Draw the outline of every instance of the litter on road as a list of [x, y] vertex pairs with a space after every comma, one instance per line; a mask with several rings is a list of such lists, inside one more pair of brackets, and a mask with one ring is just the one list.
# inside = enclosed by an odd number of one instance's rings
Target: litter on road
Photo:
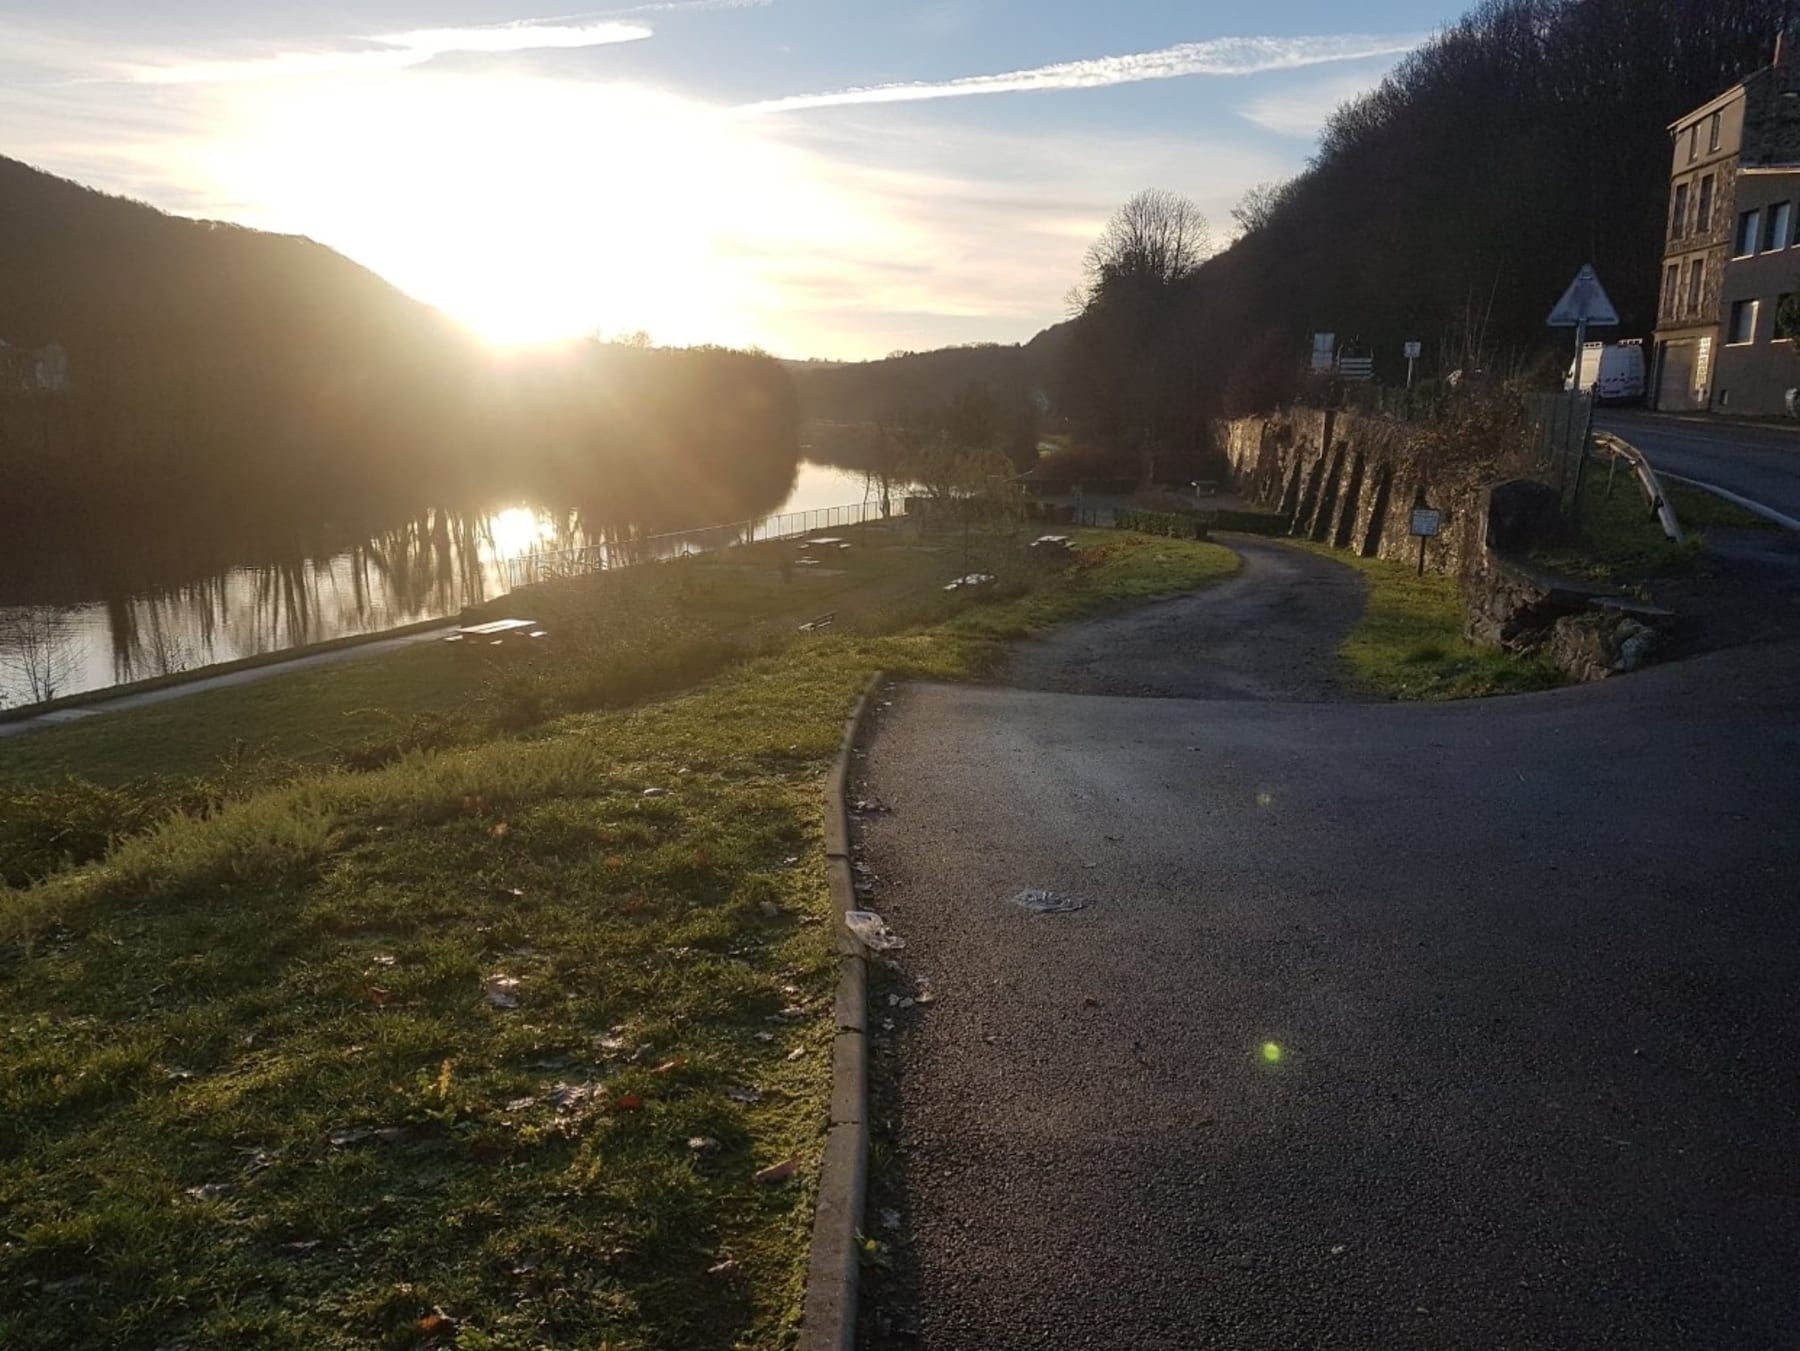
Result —
[[854, 910], [846, 913], [845, 924], [848, 931], [870, 950], [879, 952], [903, 949], [905, 944], [904, 940], [892, 932], [878, 913], [866, 910]]
[[1025, 889], [1009, 898], [1009, 904], [1033, 913], [1042, 914], [1069, 913], [1084, 909], [1086, 902], [1075, 898], [1041, 889]]

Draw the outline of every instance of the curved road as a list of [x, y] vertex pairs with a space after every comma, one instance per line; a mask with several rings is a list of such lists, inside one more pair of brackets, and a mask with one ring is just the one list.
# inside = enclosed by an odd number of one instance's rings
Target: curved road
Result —
[[1764, 427], [1706, 419], [1621, 411], [1597, 412], [1595, 426], [1615, 433], [1641, 450], [1658, 471], [1721, 487], [1800, 520], [1800, 428]]
[[1221, 536], [1245, 561], [1239, 575], [1194, 595], [1166, 601], [1095, 622], [1063, 629], [1015, 649], [1002, 680], [1016, 687], [1072, 693], [1161, 697], [1319, 700], [1356, 697], [1348, 673], [1335, 649], [1363, 612], [1365, 587], [1355, 571], [1318, 555], [1248, 537]]
[[[897, 1279], [869, 1283], [866, 1345], [942, 1348], [1764, 1348], [1800, 1344], [1800, 1181], [1791, 1158], [1800, 1118], [1800, 927], [1795, 915], [1800, 739], [1800, 646], [1749, 645], [1598, 686], [1478, 703], [1433, 706], [1085, 695], [995, 687], [907, 686], [881, 718], [866, 763], [869, 790], [893, 810], [863, 823], [878, 909], [907, 940], [905, 975], [936, 993], [875, 1044], [894, 1081], [872, 1207], [896, 1212]], [[1076, 913], [1031, 915], [1007, 903], [1023, 887], [1050, 888], [1086, 902]], [[1114, 619], [1055, 646], [1079, 654], [1093, 638], [1130, 645]], [[1291, 603], [1298, 578], [1266, 589], [1268, 615]], [[1249, 626], [1244, 597], [1221, 587], [1213, 601]], [[1179, 613], [1205, 624], [1204, 595], [1148, 619]], [[1074, 660], [1062, 679], [1093, 680]]]

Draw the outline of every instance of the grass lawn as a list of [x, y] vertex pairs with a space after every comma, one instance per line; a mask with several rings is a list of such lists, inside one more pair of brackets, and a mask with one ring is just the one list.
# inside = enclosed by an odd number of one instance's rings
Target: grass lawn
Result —
[[1634, 476], [1621, 464], [1608, 495], [1606, 470], [1591, 467], [1584, 477], [1580, 526], [1576, 538], [1566, 543], [1543, 546], [1532, 551], [1533, 561], [1568, 576], [1624, 585], [1659, 577], [1691, 573], [1702, 565], [1705, 531], [1712, 529], [1779, 529], [1773, 523], [1702, 490], [1666, 480], [1662, 486], [1686, 537], [1681, 544], [1669, 542], [1649, 508]]
[[1437, 573], [1417, 574], [1414, 565], [1391, 560], [1367, 558], [1311, 541], [1280, 539], [1283, 543], [1331, 558], [1360, 572], [1368, 587], [1366, 609], [1339, 649], [1360, 682], [1372, 691], [1400, 700], [1447, 700], [1523, 692], [1554, 687], [1564, 680], [1548, 663], [1470, 643], [1463, 635], [1465, 610], [1457, 579]]
[[[873, 670], [955, 679], [981, 673], [1006, 639], [1130, 600], [1182, 592], [1233, 572], [1236, 557], [1213, 545], [1086, 531], [1076, 566], [1056, 573], [992, 544], [979, 562], [1003, 580], [987, 594], [940, 590], [963, 567], [959, 543], [864, 533], [827, 576], [785, 582], [767, 559], [695, 560], [563, 584], [530, 597], [563, 646], [504, 668], [430, 648], [106, 716], [0, 743], [15, 802], [118, 791], [145, 813], [96, 860], [0, 895], [0, 1324], [0, 1346], [732, 1347], [787, 1344], [797, 1316], [828, 1083], [834, 963], [820, 845], [820, 786], [850, 704]], [[791, 620], [831, 608], [839, 626], [802, 637]], [[48, 782], [69, 772], [112, 780], [103, 790]], [[227, 766], [197, 798], [190, 782], [222, 756]]]

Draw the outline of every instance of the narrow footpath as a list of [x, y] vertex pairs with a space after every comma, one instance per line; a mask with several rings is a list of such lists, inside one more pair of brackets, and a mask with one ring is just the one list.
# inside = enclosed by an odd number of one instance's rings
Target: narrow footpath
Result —
[[[1254, 543], [1240, 582], [1034, 644], [1011, 667], [1019, 687], [904, 686], [876, 726], [863, 791], [889, 809], [860, 822], [876, 907], [907, 941], [899, 975], [875, 994], [876, 1140], [871, 1233], [891, 1254], [865, 1285], [865, 1347], [984, 1348], [1764, 1348], [1800, 1344], [1800, 1180], [1791, 1163], [1800, 1110], [1800, 925], [1793, 922], [1800, 770], [1800, 644], [1749, 644], [1594, 687], [1433, 707], [1328, 701], [1344, 687], [1330, 655], [1355, 609], [1355, 575], [1333, 563]], [[1082, 908], [1040, 915], [1011, 902], [1023, 888], [1049, 889]], [[888, 1003], [923, 986], [934, 998], [910, 1009]]]

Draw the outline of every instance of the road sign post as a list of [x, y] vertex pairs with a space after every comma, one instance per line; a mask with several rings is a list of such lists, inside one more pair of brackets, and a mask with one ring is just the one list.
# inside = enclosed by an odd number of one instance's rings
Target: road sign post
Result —
[[1406, 388], [1410, 391], [1413, 386], [1415, 365], [1422, 353], [1422, 344], [1418, 341], [1407, 341], [1404, 345], [1404, 354], [1407, 361], [1407, 375]]
[[[1621, 322], [1591, 263], [1583, 266], [1546, 321], [1551, 327], [1573, 327], [1576, 331], [1573, 378], [1570, 382], [1571, 414], [1580, 397], [1583, 357], [1588, 327], [1616, 327]], [[1578, 449], [1574, 476], [1570, 520], [1579, 521], [1582, 486], [1586, 456], [1585, 436]]]

